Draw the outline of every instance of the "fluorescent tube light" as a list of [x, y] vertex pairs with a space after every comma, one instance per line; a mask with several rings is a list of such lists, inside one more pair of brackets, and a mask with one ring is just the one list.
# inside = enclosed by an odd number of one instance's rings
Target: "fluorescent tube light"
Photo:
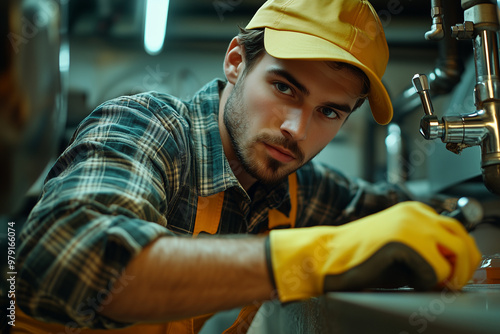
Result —
[[160, 53], [163, 48], [167, 25], [167, 20], [169, 4], [169, 0], [146, 0], [145, 26], [144, 33], [144, 46], [147, 53], [151, 55], [156, 55]]

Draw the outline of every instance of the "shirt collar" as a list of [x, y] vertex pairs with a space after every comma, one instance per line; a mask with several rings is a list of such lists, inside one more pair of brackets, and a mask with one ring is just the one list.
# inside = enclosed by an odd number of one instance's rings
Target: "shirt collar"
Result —
[[203, 197], [209, 196], [226, 190], [231, 187], [239, 186], [239, 182], [234, 175], [225, 156], [220, 136], [218, 122], [220, 97], [219, 92], [225, 87], [225, 82], [219, 79], [214, 79], [197, 92], [191, 101], [190, 113], [192, 138], [195, 150], [196, 168], [198, 192]]

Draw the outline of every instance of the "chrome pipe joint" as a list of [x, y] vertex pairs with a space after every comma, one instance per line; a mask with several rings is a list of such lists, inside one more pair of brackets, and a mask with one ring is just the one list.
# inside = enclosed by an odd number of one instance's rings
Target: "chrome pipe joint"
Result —
[[483, 180], [487, 188], [493, 193], [500, 195], [500, 72], [498, 34], [499, 24], [496, 1], [472, 1], [462, 1], [462, 7], [464, 11], [464, 23], [452, 27], [451, 32], [452, 36], [458, 39], [471, 39], [473, 44], [476, 79], [474, 91], [475, 110], [468, 114], [445, 116], [440, 119], [434, 114], [427, 77], [422, 74], [415, 74], [411, 80], [421, 99], [425, 115], [421, 118], [420, 131], [424, 138], [430, 140], [439, 138], [445, 143], [447, 149], [457, 154], [467, 147], [477, 145], [481, 146]]

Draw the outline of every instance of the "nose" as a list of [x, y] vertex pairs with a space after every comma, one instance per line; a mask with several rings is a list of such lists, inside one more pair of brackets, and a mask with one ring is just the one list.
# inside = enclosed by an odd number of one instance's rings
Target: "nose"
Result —
[[311, 117], [311, 113], [304, 109], [298, 108], [289, 109], [286, 113], [285, 118], [280, 127], [281, 132], [286, 136], [291, 138], [297, 141], [305, 140], [307, 138], [307, 134]]

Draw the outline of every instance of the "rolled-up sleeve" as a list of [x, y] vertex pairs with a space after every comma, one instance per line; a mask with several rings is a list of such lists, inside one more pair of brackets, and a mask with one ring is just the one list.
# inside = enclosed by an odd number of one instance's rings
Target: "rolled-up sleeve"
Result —
[[70, 144], [54, 165], [46, 180], [41, 198], [31, 213], [21, 234], [18, 261], [20, 270], [16, 297], [18, 305], [25, 313], [39, 320], [62, 323], [72, 323], [91, 328], [115, 328], [125, 326], [99, 315], [102, 302], [112, 293], [121, 293], [128, 280], [134, 280], [124, 270], [129, 261], [151, 242], [160, 237], [173, 234], [166, 228], [169, 197], [177, 185], [175, 180], [185, 162], [186, 156], [182, 135], [173, 137], [166, 124], [148, 112], [141, 102], [123, 99], [99, 107], [81, 124]]

